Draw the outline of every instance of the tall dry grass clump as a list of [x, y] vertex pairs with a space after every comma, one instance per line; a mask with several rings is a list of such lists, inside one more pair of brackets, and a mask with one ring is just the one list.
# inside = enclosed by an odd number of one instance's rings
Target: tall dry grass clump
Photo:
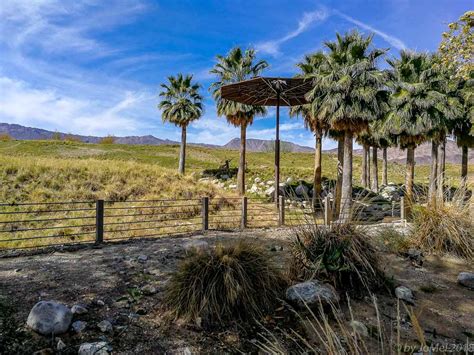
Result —
[[271, 311], [273, 306], [279, 297], [284, 285], [281, 275], [273, 263], [267, 251], [260, 246], [246, 241], [241, 241], [236, 243], [226, 244], [219, 244], [208, 252], [195, 251], [181, 263], [169, 282], [165, 294], [165, 300], [174, 316], [190, 320], [202, 319], [207, 324], [222, 324], [234, 320], [250, 320], [261, 317], [267, 312]]
[[440, 203], [439, 202], [430, 206], [417, 206], [413, 211], [413, 230], [411, 236], [411, 241], [413, 245], [429, 253], [446, 254], [450, 254], [470, 260], [474, 260], [474, 225], [471, 210], [472, 206], [470, 202], [465, 200], [466, 193], [460, 188], [450, 202]]
[[375, 248], [361, 230], [350, 224], [334, 224], [329, 227], [318, 225], [314, 223], [309, 223], [300, 227], [293, 228], [292, 233], [294, 238], [292, 248], [292, 257], [290, 265], [290, 278], [298, 280], [309, 280], [315, 278], [330, 282], [339, 290], [344, 290], [353, 295], [361, 295], [379, 288], [384, 285], [386, 279], [381, 269]]

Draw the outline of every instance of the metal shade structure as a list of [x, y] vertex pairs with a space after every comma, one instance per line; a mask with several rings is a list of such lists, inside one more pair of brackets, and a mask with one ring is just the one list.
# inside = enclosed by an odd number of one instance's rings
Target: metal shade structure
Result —
[[279, 200], [280, 161], [280, 141], [279, 136], [280, 114], [280, 106], [297, 106], [307, 104], [306, 95], [312, 88], [312, 81], [307, 79], [299, 78], [261, 77], [257, 77], [252, 79], [226, 85], [221, 87], [221, 97], [226, 100], [235, 101], [244, 104], [256, 106], [276, 106], [276, 126], [275, 149], [275, 201], [278, 206]]

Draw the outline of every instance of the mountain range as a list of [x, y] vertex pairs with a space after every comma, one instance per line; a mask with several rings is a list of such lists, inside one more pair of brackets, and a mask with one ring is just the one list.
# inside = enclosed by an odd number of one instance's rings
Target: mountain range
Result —
[[[0, 134], [5, 133], [14, 139], [19, 140], [48, 140], [58, 135], [63, 139], [68, 138], [88, 143], [98, 143], [105, 137], [93, 136], [89, 136], [56, 132], [38, 128], [27, 127], [16, 124], [0, 123]], [[166, 139], [162, 139], [151, 135], [137, 136], [114, 137], [117, 144], [141, 145], [174, 145], [179, 144], [179, 142]], [[247, 151], [252, 152], [269, 152], [274, 150], [274, 142], [271, 140], [251, 139], [247, 139]], [[448, 140], [446, 148], [446, 161], [449, 163], [461, 163], [461, 151], [454, 141]], [[430, 143], [424, 143], [417, 148], [415, 152], [415, 159], [418, 164], [426, 164], [430, 163], [431, 147]], [[281, 148], [282, 152], [314, 152], [313, 148], [296, 144], [291, 142], [281, 141]], [[197, 143], [192, 145], [210, 148], [223, 149], [238, 150], [240, 145], [240, 138], [234, 138], [223, 146]], [[388, 160], [392, 162], [404, 163], [406, 158], [406, 152], [396, 148], [389, 148], [387, 152]], [[354, 155], [362, 155], [362, 149], [354, 149]], [[470, 163], [474, 163], [474, 157], [470, 149]], [[337, 153], [337, 149], [326, 150], [327, 153]], [[381, 158], [381, 151], [378, 156]]]

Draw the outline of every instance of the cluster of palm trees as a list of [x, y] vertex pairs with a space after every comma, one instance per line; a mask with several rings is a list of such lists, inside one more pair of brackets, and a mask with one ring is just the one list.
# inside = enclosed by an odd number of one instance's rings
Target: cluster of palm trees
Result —
[[[329, 137], [338, 141], [338, 176], [336, 184], [335, 205], [336, 214], [342, 222], [350, 219], [352, 207], [352, 187], [353, 175], [352, 162], [354, 138], [364, 149], [361, 181], [362, 186], [375, 190], [379, 189], [378, 170], [378, 149], [382, 150], [383, 163], [382, 172], [382, 184], [387, 184], [387, 147], [396, 146], [407, 151], [405, 191], [407, 206], [413, 201], [415, 150], [421, 143], [432, 140], [432, 159], [429, 194], [432, 203], [443, 194], [446, 138], [454, 135], [462, 147], [463, 156], [462, 179], [467, 179], [467, 146], [471, 147], [474, 142], [471, 132], [473, 117], [472, 100], [473, 80], [457, 78], [440, 65], [436, 54], [401, 51], [399, 58], [386, 60], [388, 69], [380, 69], [379, 62], [387, 55], [387, 50], [373, 47], [371, 35], [365, 36], [355, 31], [342, 35], [336, 34], [336, 40], [324, 43], [325, 50], [307, 55], [297, 66], [300, 70], [298, 76], [312, 81], [313, 87], [307, 95], [308, 104], [291, 108], [290, 116], [302, 116], [306, 126], [315, 136], [314, 200], [319, 199], [321, 192], [321, 153], [323, 137]], [[218, 56], [216, 66], [210, 71], [218, 78], [210, 87], [217, 106], [217, 114], [224, 117], [232, 124], [241, 128], [241, 140], [238, 179], [238, 192], [243, 195], [245, 191], [245, 152], [246, 130], [256, 115], [266, 115], [265, 107], [246, 105], [223, 99], [220, 94], [221, 86], [259, 76], [268, 65], [266, 61], [256, 59], [256, 52], [251, 49], [244, 51], [237, 47], [231, 50], [227, 56]], [[184, 158], [186, 126], [202, 114], [202, 97], [198, 94], [199, 85], [192, 82], [192, 76], [169, 77], [169, 84], [163, 84], [161, 95], [164, 99], [160, 104], [163, 120], [177, 124], [183, 130], [180, 160], [180, 172], [184, 173]], [[371, 148], [372, 163], [368, 162]]]

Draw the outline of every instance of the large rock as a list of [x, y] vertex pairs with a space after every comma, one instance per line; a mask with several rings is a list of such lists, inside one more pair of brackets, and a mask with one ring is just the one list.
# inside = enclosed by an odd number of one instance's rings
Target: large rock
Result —
[[304, 197], [308, 196], [308, 187], [302, 184], [301, 184], [296, 187], [295, 192], [298, 197]]
[[30, 311], [27, 321], [27, 326], [39, 333], [44, 335], [61, 334], [67, 332], [71, 323], [73, 315], [70, 309], [65, 305], [51, 301], [40, 301]]
[[459, 284], [460, 284], [471, 289], [474, 289], [474, 273], [468, 272], [462, 272], [460, 273], [459, 274], [457, 280]]
[[327, 284], [323, 284], [316, 280], [300, 283], [296, 284], [288, 288], [286, 292], [286, 297], [288, 301], [293, 302], [301, 306], [307, 305], [310, 306], [322, 304], [335, 303], [339, 301], [339, 297], [336, 291], [331, 285]]
[[408, 287], [402, 286], [400, 286], [395, 289], [395, 294], [397, 298], [402, 300], [408, 303], [413, 304], [414, 304], [414, 297], [412, 291]]
[[112, 349], [108, 343], [104, 341], [98, 341], [100, 342], [89, 343], [85, 343], [81, 344], [80, 349], [79, 347], [78, 355], [106, 355], [110, 354]]

